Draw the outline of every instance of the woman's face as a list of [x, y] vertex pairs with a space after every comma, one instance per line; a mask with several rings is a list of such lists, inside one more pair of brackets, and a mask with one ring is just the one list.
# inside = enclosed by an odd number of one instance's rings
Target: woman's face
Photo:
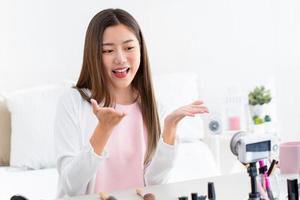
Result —
[[121, 25], [111, 26], [105, 29], [103, 36], [103, 47], [102, 51], [103, 61], [104, 67], [107, 73], [110, 84], [114, 89], [123, 89], [129, 87], [139, 67], [140, 63], [140, 47], [139, 42], [134, 34], [126, 25], [120, 24]]

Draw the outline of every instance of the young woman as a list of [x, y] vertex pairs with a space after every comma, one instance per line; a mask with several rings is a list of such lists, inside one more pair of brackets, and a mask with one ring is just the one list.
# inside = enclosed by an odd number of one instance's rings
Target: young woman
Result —
[[176, 128], [180, 120], [186, 116], [194, 116], [195, 114], [209, 112], [200, 100], [177, 109], [165, 118], [163, 131], [161, 131], [152, 83], [149, 62], [145, 42], [139, 26], [135, 19], [126, 11], [119, 9], [107, 9], [96, 14], [89, 24], [86, 35], [82, 68], [80, 76], [76, 86], [68, 91], [62, 96], [58, 106], [55, 129], [55, 136], [57, 159], [57, 167], [59, 174], [58, 196], [73, 196], [103, 191], [107, 192], [161, 183], [165, 182], [176, 158]]

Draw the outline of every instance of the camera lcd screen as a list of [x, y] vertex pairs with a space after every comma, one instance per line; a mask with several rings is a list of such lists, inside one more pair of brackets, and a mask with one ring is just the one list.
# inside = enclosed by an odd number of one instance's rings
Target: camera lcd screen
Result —
[[271, 145], [270, 141], [265, 141], [261, 142], [249, 144], [246, 145], [246, 152], [259, 152], [270, 151], [271, 149]]

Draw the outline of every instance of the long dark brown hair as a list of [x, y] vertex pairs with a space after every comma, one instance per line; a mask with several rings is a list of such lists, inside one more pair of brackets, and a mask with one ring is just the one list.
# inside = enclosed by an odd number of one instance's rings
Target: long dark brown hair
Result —
[[106, 72], [102, 60], [102, 46], [103, 34], [106, 28], [112, 26], [122, 24], [128, 27], [135, 35], [139, 42], [141, 54], [140, 65], [136, 74], [131, 84], [134, 90], [138, 92], [143, 120], [147, 130], [148, 136], [147, 134], [148, 141], [144, 164], [147, 165], [152, 158], [156, 148], [161, 132], [155, 97], [153, 89], [149, 60], [145, 43], [141, 30], [136, 20], [126, 11], [119, 9], [106, 9], [95, 15], [89, 24], [86, 34], [84, 49], [83, 62], [80, 76], [76, 85], [76, 88], [84, 99], [89, 102], [91, 98], [95, 99], [99, 102], [103, 102], [105, 107], [113, 106], [115, 104], [114, 99], [111, 95], [108, 88]]

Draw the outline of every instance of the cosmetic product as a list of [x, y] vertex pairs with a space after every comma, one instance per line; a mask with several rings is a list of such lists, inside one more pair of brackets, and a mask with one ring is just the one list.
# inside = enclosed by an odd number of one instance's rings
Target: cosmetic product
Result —
[[155, 200], [155, 198], [154, 194], [150, 193], [146, 193], [148, 194], [145, 194], [143, 198], [145, 199], [143, 200]]
[[111, 196], [110, 196], [106, 199], [109, 200], [117, 200], [115, 197]]
[[99, 195], [100, 195], [100, 199], [102, 200], [106, 200], [108, 198], [108, 194], [104, 192], [100, 192]]
[[273, 172], [275, 168], [275, 167], [278, 163], [278, 161], [274, 159], [273, 159], [267, 173], [269, 177], [270, 177], [270, 176]]
[[287, 181], [288, 193], [288, 200], [299, 200], [299, 193], [298, 180], [296, 179], [291, 179], [293, 180], [288, 179]]
[[20, 195], [15, 195], [11, 197], [10, 200], [29, 200], [25, 197]]
[[295, 174], [300, 173], [300, 141], [294, 141], [290, 142], [282, 143], [280, 145], [279, 153], [279, 157], [280, 173], [283, 174]]
[[212, 182], [208, 182], [208, 199], [211, 200], [216, 200], [216, 196], [215, 192], [214, 183]]
[[233, 130], [237, 131], [235, 130], [239, 130], [241, 129], [240, 124], [240, 117], [238, 116], [232, 116], [230, 117], [229, 118], [229, 130]]
[[191, 193], [191, 199], [194, 200], [198, 200], [198, 193]]
[[270, 185], [270, 181], [268, 176], [266, 172], [264, 175], [265, 179], [266, 189], [268, 196], [270, 200], [274, 200], [274, 198]]
[[208, 196], [202, 196], [202, 195], [198, 197], [198, 200], [206, 200], [206, 197]]
[[100, 195], [100, 199], [103, 200], [117, 200], [115, 197], [111, 196], [110, 197], [107, 193], [103, 192], [100, 192], [99, 195]]
[[244, 122], [245, 120], [243, 116], [245, 115], [245, 109], [246, 101], [243, 95], [239, 86], [231, 86], [227, 89], [227, 93], [225, 99], [225, 121], [227, 125], [227, 129], [231, 131], [238, 131], [244, 129], [245, 129], [245, 124]]
[[267, 170], [268, 170], [266, 165], [265, 164], [264, 160], [259, 160], [259, 170], [260, 178], [259, 176], [261, 183], [262, 187], [265, 189], [266, 189], [265, 176], [266, 172], [267, 174]]
[[266, 191], [263, 187], [261, 181], [257, 179], [257, 187], [258, 191], [260, 194], [262, 198], [262, 199], [266, 200], [270, 200], [269, 199], [268, 195]]
[[266, 190], [264, 189], [260, 180], [257, 180], [257, 189], [260, 194], [260, 197], [261, 195], [262, 199], [267, 200], [269, 200], [269, 198]]
[[155, 200], [156, 199], [154, 194], [150, 193], [147, 193], [145, 194], [143, 189], [141, 188], [137, 188], [136, 190], [136, 194], [140, 196], [145, 200]]
[[179, 200], [188, 200], [188, 196], [182, 196], [177, 199]]

